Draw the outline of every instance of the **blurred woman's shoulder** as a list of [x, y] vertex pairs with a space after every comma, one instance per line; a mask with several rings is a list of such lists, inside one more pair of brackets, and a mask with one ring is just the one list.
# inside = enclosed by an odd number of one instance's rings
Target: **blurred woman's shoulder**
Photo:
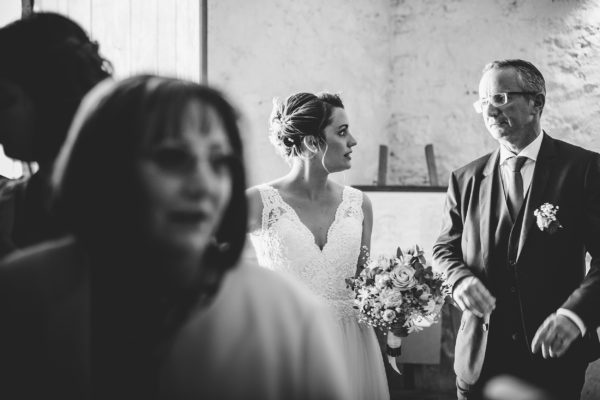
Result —
[[[325, 305], [305, 288], [281, 273], [242, 260], [240, 264], [227, 273], [217, 296], [210, 306], [191, 319], [181, 341], [176, 343], [176, 355], [190, 358], [207, 366], [202, 374], [194, 376], [194, 380], [201, 382], [198, 386], [206, 397], [213, 396], [225, 399], [250, 397], [266, 399], [345, 399], [352, 398], [349, 392], [350, 385], [340, 338], [333, 316]], [[231, 377], [235, 377], [235, 385], [231, 385]], [[221, 369], [214, 369], [217, 364]]]
[[315, 307], [319, 308], [321, 302], [305, 287], [300, 283], [285, 274], [262, 267], [246, 259], [230, 272], [228, 280], [235, 289], [231, 288], [228, 290], [233, 290], [244, 295], [248, 300], [252, 299], [257, 302], [269, 304], [268, 307], [281, 308], [291, 307], [301, 314], [315, 312]]
[[6, 295], [11, 289], [20, 296], [25, 296], [32, 292], [48, 294], [66, 292], [75, 284], [81, 280], [86, 272], [84, 254], [74, 238], [70, 236], [66, 236], [59, 239], [49, 241], [18, 250], [8, 255], [0, 261], [0, 286]]

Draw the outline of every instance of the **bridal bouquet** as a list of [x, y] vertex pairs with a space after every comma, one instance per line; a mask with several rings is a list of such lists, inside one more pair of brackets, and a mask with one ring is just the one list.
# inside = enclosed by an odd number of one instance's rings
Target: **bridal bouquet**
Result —
[[422, 248], [416, 245], [403, 253], [399, 247], [395, 257], [381, 256], [374, 258], [369, 257], [364, 268], [358, 277], [345, 279], [348, 286], [354, 291], [355, 297], [354, 303], [360, 314], [360, 320], [385, 332], [392, 330], [397, 336], [406, 336], [411, 333], [419, 331], [438, 321], [441, 309], [450, 291], [449, 287], [445, 285], [442, 274], [433, 272], [431, 266], [426, 266], [426, 262]]

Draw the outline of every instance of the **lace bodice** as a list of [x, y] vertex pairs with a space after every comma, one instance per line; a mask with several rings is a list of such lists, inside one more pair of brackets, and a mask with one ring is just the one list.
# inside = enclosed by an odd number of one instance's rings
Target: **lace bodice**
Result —
[[263, 202], [262, 224], [261, 228], [251, 233], [250, 237], [256, 251], [259, 264], [264, 267], [291, 274], [329, 304], [340, 318], [356, 318], [356, 311], [353, 307], [353, 292], [346, 287], [345, 279], [354, 275], [360, 251], [363, 219], [362, 204], [363, 195], [359, 190], [346, 186], [343, 190], [342, 201], [337, 209], [334, 220], [328, 230], [327, 241], [322, 250], [319, 248], [311, 231], [302, 223], [294, 209], [284, 201], [277, 190], [271, 186], [263, 185], [258, 187]]

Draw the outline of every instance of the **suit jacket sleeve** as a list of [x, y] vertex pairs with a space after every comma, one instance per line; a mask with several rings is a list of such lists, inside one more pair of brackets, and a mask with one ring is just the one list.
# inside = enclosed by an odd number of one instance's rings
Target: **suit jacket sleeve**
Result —
[[584, 280], [561, 307], [575, 312], [583, 321], [587, 328], [597, 328], [600, 324], [600, 312], [598, 308], [600, 301], [600, 155], [594, 152], [586, 169], [584, 184], [584, 209], [582, 219], [583, 230], [582, 234], [586, 249], [591, 255], [590, 268]]
[[461, 209], [461, 195], [460, 186], [456, 174], [452, 173], [450, 179], [442, 219], [442, 226], [440, 234], [433, 248], [433, 259], [436, 269], [445, 273], [449, 284], [453, 289], [458, 281], [466, 277], [474, 275], [464, 261], [462, 249], [463, 223], [463, 217]]

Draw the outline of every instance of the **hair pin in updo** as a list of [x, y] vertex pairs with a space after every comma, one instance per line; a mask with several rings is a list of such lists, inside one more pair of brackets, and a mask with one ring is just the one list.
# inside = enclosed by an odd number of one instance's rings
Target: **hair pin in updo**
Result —
[[299, 145], [301, 141], [301, 137], [297, 136], [293, 138], [288, 136], [284, 136], [282, 140], [283, 144], [287, 147], [292, 147], [296, 145]]

